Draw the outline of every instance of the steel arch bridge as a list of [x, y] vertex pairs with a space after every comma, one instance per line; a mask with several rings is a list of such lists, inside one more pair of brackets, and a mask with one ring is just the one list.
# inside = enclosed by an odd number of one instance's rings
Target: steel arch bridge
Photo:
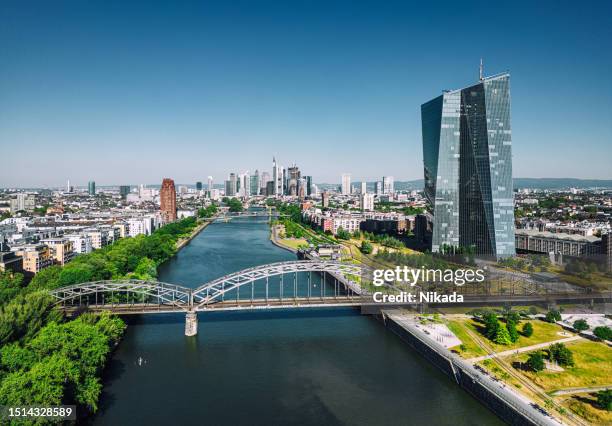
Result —
[[[197, 333], [197, 312], [216, 310], [259, 309], [336, 306], [358, 306], [362, 301], [360, 288], [349, 276], [361, 274], [361, 266], [330, 261], [316, 260], [314, 261], [290, 261], [263, 265], [235, 272], [206, 283], [195, 289], [163, 282], [138, 280], [101, 281], [82, 283], [56, 289], [50, 293], [65, 312], [72, 313], [82, 310], [103, 311], [124, 314], [183, 312], [187, 314], [186, 335], [193, 335]], [[323, 277], [320, 294], [313, 294], [311, 284], [311, 272], [321, 273]], [[298, 281], [297, 276], [301, 273], [308, 273], [308, 291], [302, 294], [298, 290]], [[254, 292], [255, 282], [265, 282], [265, 297], [255, 298]], [[335, 285], [333, 294], [325, 294], [325, 278], [328, 273], [332, 277]], [[269, 291], [272, 285], [269, 278], [280, 276], [278, 293], [271, 297]], [[288, 295], [284, 289], [283, 276], [294, 275], [293, 285]], [[240, 287], [250, 286], [250, 298], [240, 298]], [[236, 300], [227, 300], [228, 293], [236, 294]]]
[[[295, 261], [279, 262], [246, 269], [213, 280], [193, 290], [193, 305], [197, 308], [203, 308], [209, 304], [224, 300], [225, 295], [229, 292], [236, 290], [238, 296], [240, 287], [251, 284], [251, 295], [253, 300], [253, 286], [256, 281], [266, 280], [266, 299], [268, 299], [269, 277], [289, 275], [307, 272], [329, 273], [342, 283], [348, 290], [356, 294], [361, 294], [361, 289], [350, 280], [348, 276], [361, 274], [362, 268], [354, 264], [345, 264], [338, 262], [320, 260], [316, 261]], [[297, 288], [294, 287], [294, 297], [297, 297]], [[283, 287], [281, 283], [280, 290], [280, 296], [282, 296]], [[306, 296], [310, 298], [313, 295], [309, 292]]]

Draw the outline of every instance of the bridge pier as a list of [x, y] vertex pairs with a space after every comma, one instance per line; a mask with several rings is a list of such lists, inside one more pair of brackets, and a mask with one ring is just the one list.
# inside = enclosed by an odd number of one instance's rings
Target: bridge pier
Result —
[[186, 316], [185, 331], [185, 335], [188, 336], [193, 336], [197, 335], [198, 326], [197, 313], [195, 312], [187, 312]]

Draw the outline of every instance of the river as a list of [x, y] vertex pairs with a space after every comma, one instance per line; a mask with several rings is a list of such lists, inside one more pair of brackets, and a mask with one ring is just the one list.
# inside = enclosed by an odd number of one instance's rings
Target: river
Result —
[[[189, 338], [184, 336], [184, 314], [146, 315], [129, 318], [129, 326], [105, 373], [100, 410], [90, 423], [98, 425], [434, 425], [502, 425], [500, 420], [375, 320], [359, 314], [358, 310], [347, 309], [250, 312], [219, 312], [199, 315], [199, 335]], [[296, 259], [293, 254], [271, 244], [267, 222], [261, 218], [242, 218], [226, 223], [211, 224], [159, 270], [160, 281], [195, 287], [214, 278], [245, 268], [272, 262]]]

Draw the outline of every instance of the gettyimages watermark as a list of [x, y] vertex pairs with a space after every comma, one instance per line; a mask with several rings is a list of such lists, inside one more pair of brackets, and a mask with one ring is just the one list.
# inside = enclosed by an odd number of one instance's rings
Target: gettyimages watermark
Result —
[[[456, 291], [437, 291], [423, 290], [422, 286], [428, 286], [433, 283], [439, 286], [445, 287], [452, 286], [460, 288], [468, 284], [480, 284], [486, 280], [485, 269], [461, 268], [456, 269], [415, 268], [404, 266], [397, 266], [390, 269], [375, 269], [371, 271], [371, 281], [373, 288], [381, 290], [372, 292], [372, 300], [376, 303], [463, 303], [464, 295]], [[382, 291], [383, 287], [387, 289], [399, 290], [393, 293]], [[414, 292], [405, 290], [415, 288], [419, 291]]]

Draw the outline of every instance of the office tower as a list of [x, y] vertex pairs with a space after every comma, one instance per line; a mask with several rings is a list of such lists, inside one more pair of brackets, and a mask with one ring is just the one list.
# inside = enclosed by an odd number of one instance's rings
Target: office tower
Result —
[[250, 179], [248, 171], [246, 172], [238, 175], [238, 181], [237, 194], [242, 197], [249, 197], [250, 195]]
[[274, 156], [273, 158], [273, 165], [272, 176], [274, 183], [274, 194], [272, 195], [279, 196], [285, 192], [283, 191], [284, 185], [284, 180], [283, 171], [282, 167], [278, 165]]
[[95, 195], [96, 193], [96, 188], [95, 181], [89, 181], [88, 184], [88, 194], [91, 195]]
[[327, 191], [325, 191], [321, 193], [322, 198], [322, 207], [324, 208], [328, 208], [329, 206], [329, 194]]
[[119, 193], [122, 199], [126, 199], [128, 194], [130, 193], [130, 186], [128, 185], [121, 185], [119, 188]]
[[286, 189], [287, 191], [285, 195], [296, 196], [298, 191], [298, 181], [301, 177], [301, 175], [298, 167], [295, 164], [287, 169], [287, 180]]
[[208, 190], [211, 191], [213, 190], [214, 183], [213, 182], [213, 178], [212, 176], [208, 176], [207, 181], [208, 186]]
[[235, 173], [230, 173], [228, 181], [229, 183], [229, 187], [226, 187], [226, 191], [225, 195], [229, 197], [231, 197], [236, 196], [238, 188], [238, 186], [237, 177]]
[[175, 185], [173, 180], [168, 178], [164, 178], [162, 184], [160, 192], [160, 210], [163, 218], [165, 222], [172, 222], [176, 220], [176, 192]]
[[313, 186], [312, 180], [312, 176], [307, 176], [305, 177], [306, 181], [306, 194], [307, 196], [311, 196], [313, 194], [313, 190], [312, 186]]
[[297, 195], [300, 200], [304, 200], [306, 196], [307, 191], [306, 187], [307, 185], [307, 180], [304, 178], [299, 178], [297, 184]]
[[266, 172], [262, 172], [260, 176], [260, 193], [262, 194], [269, 195], [271, 194], [267, 194], [267, 184], [270, 180], [271, 182], [270, 173]]
[[394, 191], [394, 180], [393, 176], [383, 176], [382, 180], [382, 184], [383, 194], [392, 194]]
[[377, 196], [378, 196], [382, 195], [383, 191], [383, 184], [381, 181], [377, 181], [375, 184], [375, 192]]
[[68, 178], [66, 188], [66, 192], [69, 193], [71, 192], [70, 180]]
[[201, 191], [203, 189], [203, 185], [202, 182], [198, 181], [197, 183], [196, 181], [196, 189], [197, 191]]
[[342, 195], [350, 195], [351, 193], [351, 176], [352, 175], [344, 173], [346, 174], [342, 174], [342, 182], [341, 191]]
[[374, 210], [374, 194], [362, 193], [360, 196], [360, 207], [362, 211], [369, 211]]
[[250, 178], [250, 194], [256, 196], [260, 195], [260, 175], [257, 169], [254, 173]]
[[367, 192], [367, 183], [364, 181], [362, 181], [360, 187], [361, 185], [360, 193], [362, 194], [366, 194]]
[[480, 82], [466, 88], [448, 91], [421, 106], [424, 162], [425, 194], [431, 206], [433, 217], [432, 251], [437, 252], [445, 245], [449, 246], [474, 247], [476, 255], [498, 257], [515, 255], [511, 138], [509, 73], [484, 78], [481, 70]]

